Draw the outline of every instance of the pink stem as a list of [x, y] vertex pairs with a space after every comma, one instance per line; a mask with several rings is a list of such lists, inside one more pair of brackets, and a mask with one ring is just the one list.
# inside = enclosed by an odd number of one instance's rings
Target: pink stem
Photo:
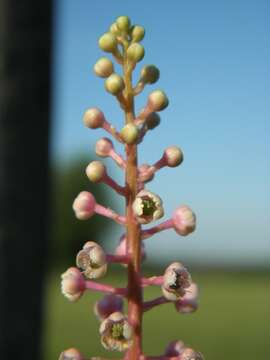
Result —
[[136, 86], [135, 86], [133, 90], [133, 94], [136, 95], [140, 94], [143, 90], [145, 86], [145, 83], [143, 81], [139, 81]]
[[159, 170], [164, 167], [167, 166], [167, 162], [164, 156], [163, 156], [154, 164], [153, 165], [154, 169], [155, 167], [155, 171]]
[[106, 255], [106, 258], [107, 262], [113, 263], [117, 263], [128, 264], [130, 261], [130, 256], [128, 255]]
[[144, 305], [144, 312], [150, 310], [154, 307], [162, 304], [166, 304], [166, 303], [170, 302], [170, 301], [166, 299], [166, 298], [162, 296], [163, 297], [159, 297], [149, 301], [144, 302], [143, 307]]
[[169, 229], [173, 227], [173, 220], [171, 219], [169, 219], [151, 228], [141, 231], [142, 239], [146, 239], [159, 232]]
[[107, 174], [105, 174], [102, 180], [103, 180], [104, 184], [105, 183], [113, 189], [119, 194], [125, 196], [126, 192], [126, 191], [125, 187], [123, 187], [118, 184]]
[[113, 126], [106, 120], [105, 119], [102, 125], [102, 128], [110, 134], [117, 140], [122, 143], [123, 142], [119, 134]]
[[163, 276], [153, 276], [155, 277], [147, 278], [142, 278], [141, 280], [142, 286], [157, 285], [159, 286], [163, 284]]
[[115, 161], [118, 166], [124, 170], [126, 169], [126, 162], [121, 155], [117, 154], [115, 150], [113, 149], [111, 149], [109, 153], [109, 156]]
[[95, 207], [95, 212], [98, 214], [111, 219], [118, 223], [122, 225], [125, 225], [126, 223], [126, 217], [118, 214], [112, 210], [103, 206], [99, 204], [96, 204]]
[[151, 109], [151, 105], [150, 107], [148, 103], [145, 108], [143, 108], [139, 114], [135, 120], [134, 118], [134, 123], [135, 125], [139, 125], [142, 124], [149, 114], [153, 112], [152, 107]]
[[124, 296], [127, 294], [126, 288], [116, 288], [110, 285], [103, 284], [88, 280], [86, 281], [85, 282], [85, 288], [88, 289], [98, 291], [100, 292], [111, 293]]

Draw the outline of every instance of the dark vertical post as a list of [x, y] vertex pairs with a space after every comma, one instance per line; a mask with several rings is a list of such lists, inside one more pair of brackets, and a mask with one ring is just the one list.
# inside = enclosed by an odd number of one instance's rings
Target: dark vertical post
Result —
[[42, 298], [42, 289], [44, 281], [44, 271], [46, 248], [48, 185], [48, 150], [51, 42], [51, 0], [42, 1], [30, 0], [0, 0], [0, 359], [36, 360], [40, 358], [40, 341]]

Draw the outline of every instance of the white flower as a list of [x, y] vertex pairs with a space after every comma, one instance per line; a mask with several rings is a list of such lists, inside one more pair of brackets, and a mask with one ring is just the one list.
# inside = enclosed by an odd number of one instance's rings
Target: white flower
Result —
[[184, 296], [186, 292], [186, 289], [190, 286], [191, 282], [191, 277], [189, 273], [183, 265], [182, 263], [176, 262], [170, 265], [165, 271], [163, 281], [162, 290], [164, 297], [170, 301], [177, 301], [179, 298]]
[[82, 295], [84, 291], [85, 287], [85, 282], [82, 274], [77, 268], [73, 267], [70, 267], [66, 272], [61, 275], [62, 280], [61, 283], [61, 290], [64, 296], [68, 298], [68, 300], [73, 301], [73, 302], [78, 300]]
[[102, 322], [99, 329], [101, 336], [101, 342], [104, 347], [108, 350], [114, 350], [122, 352], [128, 349], [132, 344], [132, 339], [133, 331], [125, 316], [120, 312], [115, 312]]
[[157, 195], [146, 190], [141, 190], [137, 195], [135, 200], [133, 204], [133, 210], [136, 217], [139, 223], [144, 224], [146, 224], [156, 220], [160, 218], [164, 215], [164, 212], [161, 198]]
[[88, 241], [84, 245], [82, 250], [77, 254], [76, 263], [78, 267], [82, 269], [85, 276], [91, 279], [96, 279], [104, 276], [107, 271], [106, 255], [101, 246], [94, 242]]
[[181, 354], [180, 360], [204, 360], [204, 358], [202, 354], [198, 352], [197, 352], [190, 348], [186, 348]]

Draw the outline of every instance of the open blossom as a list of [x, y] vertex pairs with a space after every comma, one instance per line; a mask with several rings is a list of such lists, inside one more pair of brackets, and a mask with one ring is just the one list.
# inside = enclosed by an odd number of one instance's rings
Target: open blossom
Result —
[[183, 265], [178, 262], [173, 263], [165, 270], [163, 283], [162, 286], [162, 291], [165, 298], [171, 301], [175, 301], [184, 296], [186, 292], [186, 289], [190, 286], [191, 282], [191, 277], [189, 273]]
[[85, 289], [85, 281], [81, 272], [76, 268], [74, 267], [70, 267], [66, 272], [61, 275], [62, 280], [61, 283], [61, 290], [64, 296], [68, 298], [71, 301], [77, 301], [82, 295]]
[[106, 255], [101, 246], [94, 242], [88, 241], [84, 245], [82, 250], [77, 254], [76, 262], [77, 266], [83, 270], [84, 275], [90, 279], [94, 279], [99, 278], [105, 275], [107, 271]]
[[192, 210], [186, 205], [182, 205], [175, 210], [172, 217], [173, 223], [174, 228], [177, 233], [183, 236], [185, 236], [189, 234], [195, 230], [196, 226], [196, 217]]
[[81, 220], [85, 220], [90, 218], [95, 212], [96, 201], [94, 197], [91, 193], [86, 191], [83, 191], [79, 193], [79, 194], [75, 199], [73, 203], [73, 209], [77, 218]]
[[106, 319], [102, 322], [100, 326], [101, 342], [104, 347], [108, 350], [114, 350], [122, 352], [128, 349], [132, 344], [132, 337], [133, 333], [132, 328], [128, 322], [125, 316], [120, 312], [114, 312]]
[[94, 307], [94, 311], [99, 320], [103, 320], [109, 317], [112, 313], [117, 312], [122, 312], [124, 303], [122, 297], [112, 294], [108, 294], [110, 295], [106, 295], [101, 299], [95, 303]]
[[74, 348], [71, 348], [64, 351], [60, 354], [59, 360], [84, 360], [83, 356], [82, 355], [78, 350]]
[[202, 354], [190, 348], [185, 348], [183, 352], [181, 353], [180, 360], [204, 360], [204, 358]]
[[137, 195], [135, 200], [133, 204], [133, 210], [136, 217], [139, 223], [144, 224], [146, 224], [156, 220], [160, 218], [164, 215], [164, 209], [163, 211], [162, 201], [159, 196], [149, 191], [145, 190], [141, 190]]
[[177, 311], [185, 314], [186, 313], [191, 313], [197, 310], [198, 306], [198, 293], [199, 293], [197, 284], [193, 283], [191, 283], [191, 285], [187, 288], [185, 293], [183, 297], [180, 298], [175, 302], [175, 306]]

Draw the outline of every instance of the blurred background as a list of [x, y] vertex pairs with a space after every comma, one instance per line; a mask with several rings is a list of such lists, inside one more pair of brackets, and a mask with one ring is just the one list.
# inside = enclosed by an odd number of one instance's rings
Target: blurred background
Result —
[[[195, 314], [183, 316], [175, 312], [173, 306], [165, 305], [146, 314], [144, 325], [144, 346], [147, 353], [153, 355], [161, 354], [170, 340], [180, 339], [204, 354], [206, 359], [267, 359], [270, 352], [269, 332], [270, 231], [269, 221], [270, 199], [269, 132], [270, 98], [270, 29], [269, 20], [270, 4], [268, 0], [184, 1], [159, 2], [153, 1], [117, 1], [57, 0], [41, 5], [29, 0], [19, 5], [14, 1], [1, 0], [2, 59], [1, 64], [1, 178], [0, 185], [1, 207], [1, 297], [1, 350], [6, 358], [57, 359], [62, 350], [73, 346], [79, 348], [88, 356], [105, 356], [117, 359], [117, 354], [109, 354], [101, 348], [98, 333], [98, 322], [92, 313], [92, 305], [101, 296], [89, 293], [76, 304], [69, 303], [60, 293], [60, 274], [74, 264], [76, 254], [86, 240], [96, 240], [112, 252], [121, 234], [120, 227], [97, 216], [86, 223], [75, 220], [71, 207], [74, 197], [82, 190], [92, 190], [99, 202], [123, 214], [123, 201], [102, 185], [91, 185], [84, 174], [84, 169], [90, 161], [97, 158], [94, 152], [95, 141], [104, 135], [101, 130], [91, 131], [82, 125], [82, 115], [88, 107], [98, 106], [118, 129], [123, 125], [123, 116], [114, 98], [104, 91], [104, 81], [94, 75], [92, 68], [102, 53], [97, 44], [98, 37], [106, 31], [118, 15], [129, 15], [133, 23], [146, 27], [144, 64], [155, 64], [162, 71], [158, 87], [164, 89], [170, 100], [170, 107], [161, 113], [161, 125], [147, 136], [139, 151], [140, 163], [154, 163], [161, 155], [164, 148], [170, 145], [180, 145], [186, 159], [179, 168], [162, 170], [147, 188], [163, 197], [167, 217], [180, 204], [188, 204], [195, 210], [198, 220], [197, 232], [186, 238], [180, 238], [171, 230], [146, 241], [147, 260], [144, 265], [145, 274], [152, 275], [162, 273], [165, 266], [176, 260], [183, 262], [191, 272], [201, 291], [199, 310]], [[104, 281], [125, 285], [125, 270], [113, 267]], [[123, 183], [123, 175], [110, 160], [105, 159], [108, 171], [119, 183]], [[143, 107], [148, 93], [156, 87], [149, 87], [137, 98], [136, 111]], [[145, 294], [148, 299], [159, 295], [159, 289], [151, 289]], [[115, 144], [117, 150], [123, 154], [123, 149]]]

